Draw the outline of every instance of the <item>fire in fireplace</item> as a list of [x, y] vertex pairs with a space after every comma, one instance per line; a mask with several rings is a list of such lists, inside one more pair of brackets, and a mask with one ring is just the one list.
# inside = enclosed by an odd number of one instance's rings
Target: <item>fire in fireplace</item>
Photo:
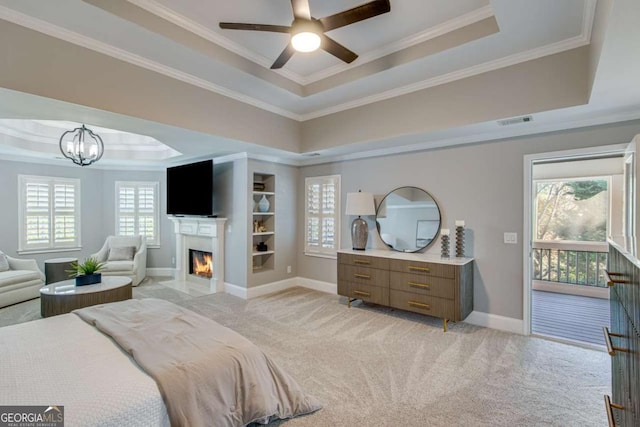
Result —
[[212, 259], [212, 253], [198, 250], [189, 249], [189, 256], [190, 260], [189, 267], [189, 273], [201, 277], [212, 278], [213, 274]]

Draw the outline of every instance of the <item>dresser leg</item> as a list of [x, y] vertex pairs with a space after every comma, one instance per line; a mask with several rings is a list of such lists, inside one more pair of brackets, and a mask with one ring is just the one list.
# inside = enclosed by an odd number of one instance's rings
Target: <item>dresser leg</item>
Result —
[[443, 319], [443, 332], [447, 332], [448, 320], [449, 319]]
[[351, 298], [349, 297], [347, 297], [348, 307], [349, 309], [351, 306]]

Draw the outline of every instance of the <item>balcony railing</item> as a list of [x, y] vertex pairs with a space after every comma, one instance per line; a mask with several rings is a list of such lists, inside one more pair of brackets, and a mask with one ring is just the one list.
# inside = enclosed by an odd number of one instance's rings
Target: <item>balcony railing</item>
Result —
[[533, 245], [533, 280], [538, 280], [584, 286], [601, 287], [607, 287], [604, 274], [607, 265], [608, 249], [608, 244], [604, 242], [580, 242], [558, 241], [535, 241]]

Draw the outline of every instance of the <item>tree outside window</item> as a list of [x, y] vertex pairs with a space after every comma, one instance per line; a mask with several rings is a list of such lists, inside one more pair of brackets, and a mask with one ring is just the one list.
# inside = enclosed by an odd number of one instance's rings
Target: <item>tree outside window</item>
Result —
[[536, 240], [558, 240], [606, 242], [609, 204], [608, 179], [588, 179], [590, 180], [556, 181], [542, 181], [536, 183]]

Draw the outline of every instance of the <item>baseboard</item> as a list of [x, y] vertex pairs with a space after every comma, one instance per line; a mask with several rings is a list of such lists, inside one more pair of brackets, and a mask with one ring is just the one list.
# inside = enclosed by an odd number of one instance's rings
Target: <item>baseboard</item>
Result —
[[302, 277], [296, 277], [298, 286], [314, 290], [331, 294], [337, 294], [337, 284], [334, 283], [321, 281]]
[[297, 286], [297, 278], [290, 278], [283, 280], [269, 283], [250, 288], [247, 289], [247, 299], [255, 298], [288, 289]]
[[240, 286], [225, 282], [224, 285], [225, 293], [241, 298], [246, 300], [247, 298], [247, 289]]
[[148, 276], [161, 277], [174, 277], [175, 279], [175, 269], [173, 268], [148, 268], [147, 267], [146, 272]]
[[231, 295], [244, 299], [250, 299], [266, 295], [288, 289], [298, 286], [323, 292], [333, 294], [337, 294], [337, 285], [329, 282], [325, 282], [301, 277], [296, 277], [265, 284], [250, 288], [246, 288], [233, 284], [224, 282], [225, 292]]
[[523, 328], [524, 324], [523, 320], [477, 311], [472, 311], [468, 317], [463, 322], [485, 327], [519, 334], [523, 334]]

